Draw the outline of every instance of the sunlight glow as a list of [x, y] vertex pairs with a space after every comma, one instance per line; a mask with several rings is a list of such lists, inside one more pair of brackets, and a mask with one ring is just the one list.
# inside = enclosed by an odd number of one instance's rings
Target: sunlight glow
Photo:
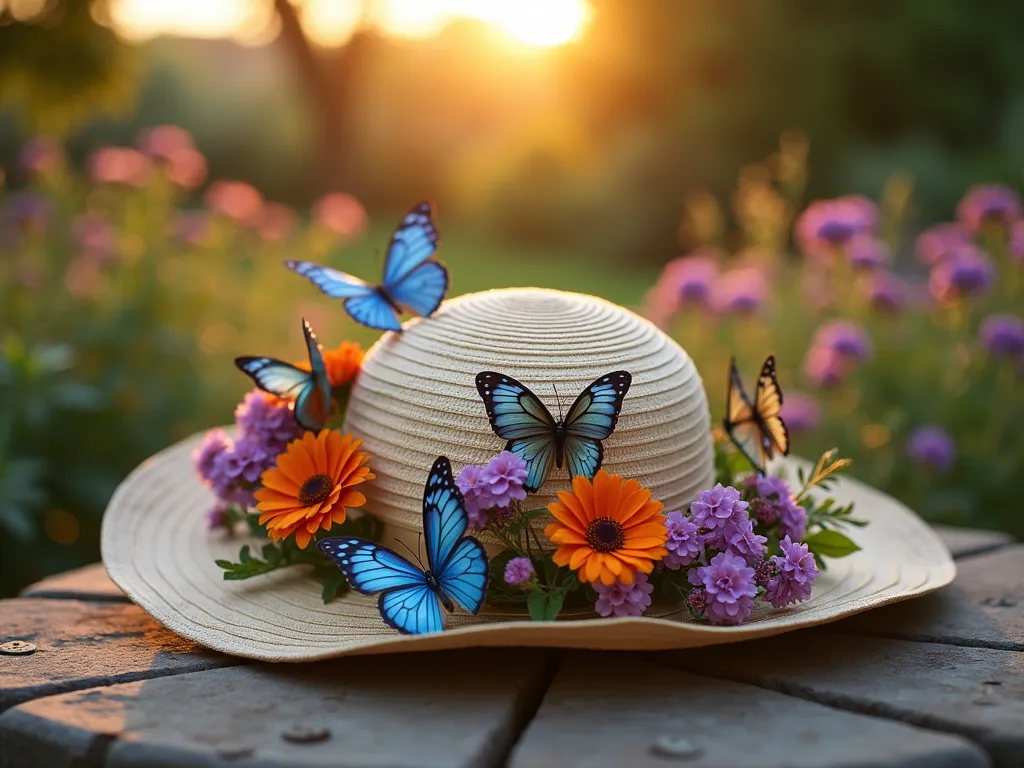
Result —
[[[360, 25], [368, 24], [391, 36], [422, 39], [436, 35], [450, 22], [460, 19], [475, 19], [494, 26], [512, 39], [527, 46], [543, 48], [566, 44], [579, 38], [589, 21], [591, 10], [587, 0], [293, 0], [311, 39], [319, 45], [332, 46], [344, 43]], [[229, 37], [243, 42], [266, 41], [268, 28], [276, 29], [272, 3], [267, 0], [172, 0], [110, 0], [110, 17], [114, 28], [127, 39], [147, 39], [163, 34], [210, 38]]]

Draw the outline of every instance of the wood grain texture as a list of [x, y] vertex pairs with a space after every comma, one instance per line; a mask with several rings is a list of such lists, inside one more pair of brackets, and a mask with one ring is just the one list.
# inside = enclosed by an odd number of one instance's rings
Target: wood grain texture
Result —
[[113, 683], [186, 672], [237, 663], [231, 658], [207, 651], [162, 627], [135, 606], [74, 601], [35, 599], [0, 600], [0, 640], [27, 640], [38, 646], [35, 654], [20, 656], [0, 656], [0, 711], [24, 701], [57, 693]]
[[931, 768], [949, 768], [988, 765], [984, 752], [964, 739], [832, 708], [751, 686], [698, 676], [641, 661], [632, 655], [590, 653], [569, 655], [555, 678], [543, 704], [514, 750], [510, 768], [547, 768], [551, 766], [658, 768], [674, 764], [701, 766], [823, 768], [885, 766]]
[[692, 671], [755, 685], [844, 709], [897, 720], [935, 730], [960, 734], [984, 746], [997, 766], [1020, 766], [1024, 760], [1024, 655], [1018, 652], [841, 635], [819, 630], [785, 639], [775, 639], [753, 644], [659, 655], [659, 659]]
[[932, 525], [933, 529], [941, 538], [955, 559], [962, 558], [995, 550], [1013, 542], [1013, 537], [1003, 532], [963, 528], [941, 525]]
[[308, 766], [468, 767], [500, 765], [537, 704], [550, 675], [548, 654], [538, 651], [472, 651], [352, 660], [299, 666], [259, 664], [200, 672], [71, 693], [25, 704], [0, 717], [0, 743], [18, 741], [23, 756], [30, 756], [40, 764], [67, 765], [89, 753], [109, 768], [191, 768], [195, 766], [257, 765], [266, 768], [304, 768]]
[[1014, 545], [991, 553], [968, 558], [958, 563], [958, 576], [953, 585], [921, 599], [864, 613], [836, 625], [838, 631], [958, 645], [1024, 651], [1024, 545]]
[[53, 575], [27, 587], [21, 594], [22, 597], [30, 597], [56, 599], [73, 599], [87, 601], [100, 601], [129, 602], [127, 597], [110, 579], [101, 562]]

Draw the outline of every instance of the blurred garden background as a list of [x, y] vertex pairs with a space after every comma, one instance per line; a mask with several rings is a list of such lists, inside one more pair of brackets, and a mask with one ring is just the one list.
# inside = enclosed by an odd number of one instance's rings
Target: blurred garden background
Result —
[[285, 257], [320, 261], [369, 278], [378, 273], [391, 231], [404, 211], [423, 198], [435, 202], [452, 295], [491, 287], [537, 285], [598, 294], [644, 313], [678, 339], [698, 363], [718, 420], [732, 354], [751, 385], [766, 354], [776, 354], [796, 454], [809, 456], [834, 445], [855, 459], [854, 474], [903, 500], [929, 519], [1024, 533], [1018, 491], [1024, 472], [1024, 228], [1019, 193], [1024, 186], [1024, 3], [914, 0], [733, 0], [0, 0], [0, 596], [52, 572], [97, 560], [100, 515], [118, 482], [143, 458], [203, 428], [225, 422], [249, 384], [230, 362], [239, 353], [301, 358], [300, 314], [309, 318], [326, 346], [374, 337], [280, 264]]

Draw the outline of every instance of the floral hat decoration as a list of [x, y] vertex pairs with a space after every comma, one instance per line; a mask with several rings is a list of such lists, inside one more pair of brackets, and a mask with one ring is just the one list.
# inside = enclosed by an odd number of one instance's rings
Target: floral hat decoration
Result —
[[[439, 240], [430, 204], [413, 207], [393, 235], [379, 286], [315, 263], [287, 261], [287, 267], [339, 302], [350, 318], [385, 333], [367, 354], [350, 341], [325, 349], [303, 319], [306, 355], [296, 364], [259, 356], [237, 358], [236, 365], [255, 385], [235, 411], [235, 425], [184, 441], [144, 463], [119, 487], [103, 521], [102, 552], [110, 575], [133, 600], [173, 630], [217, 650], [264, 660], [309, 660], [345, 654], [480, 645], [522, 645], [638, 649], [680, 648], [746, 639], [818, 624], [936, 589], [953, 579], [954, 565], [939, 539], [908, 508], [840, 474], [850, 462], [829, 450], [813, 464], [787, 458], [790, 438], [781, 415], [783, 393], [770, 355], [749, 394], [734, 362], [726, 373], [727, 411], [718, 426], [711, 425], [701, 379], [687, 353], [655, 327], [627, 310], [594, 297], [537, 289], [494, 290], [445, 302], [449, 273], [435, 257]], [[420, 316], [402, 325], [403, 313]]]

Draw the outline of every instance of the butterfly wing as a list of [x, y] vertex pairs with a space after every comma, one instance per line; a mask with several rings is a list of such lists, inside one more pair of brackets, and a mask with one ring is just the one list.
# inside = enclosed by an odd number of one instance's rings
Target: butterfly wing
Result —
[[507, 440], [506, 449], [520, 456], [528, 464], [528, 476], [524, 486], [528, 492], [535, 492], [542, 484], [555, 461], [556, 423], [548, 410], [530, 389], [511, 377], [493, 371], [483, 371], [476, 376], [476, 385], [479, 393], [484, 402], [492, 429], [500, 437]]
[[297, 399], [304, 389], [310, 387], [313, 381], [313, 374], [302, 370], [288, 363], [270, 357], [237, 357], [235, 361], [236, 366], [250, 377], [259, 389], [285, 399]]
[[477, 614], [483, 605], [488, 581], [488, 558], [483, 545], [474, 537], [465, 537], [460, 540], [446, 562], [437, 573], [436, 577], [441, 590], [468, 613]]
[[616, 371], [598, 378], [583, 390], [571, 406], [566, 416], [564, 451], [567, 468], [571, 477], [581, 475], [591, 479], [600, 467], [603, 457], [603, 447], [600, 441], [610, 436], [615, 427], [623, 400], [629, 389], [632, 379], [631, 374], [625, 371]]
[[355, 321], [378, 330], [401, 330], [401, 326], [394, 308], [377, 288], [356, 277], [343, 272], [309, 262], [288, 260], [285, 266], [308, 279], [323, 293], [333, 298], [342, 299], [344, 308]]
[[371, 295], [349, 299], [344, 302], [344, 307], [351, 317], [362, 325], [379, 330], [400, 332], [402, 328], [397, 312], [384, 296], [375, 290]]
[[382, 594], [378, 600], [378, 608], [382, 618], [387, 625], [403, 634], [422, 634], [442, 631], [444, 627], [444, 621], [439, 601], [436, 595], [430, 587], [425, 585], [402, 588]]
[[755, 399], [755, 409], [763, 435], [766, 452], [770, 459], [777, 452], [783, 455], [789, 454], [789, 439], [788, 430], [780, 414], [783, 402], [782, 392], [778, 384], [774, 356], [769, 356], [766, 360], [759, 376]]
[[327, 371], [317, 339], [309, 323], [303, 318], [303, 328], [310, 364], [310, 384], [297, 395], [294, 406], [294, 414], [297, 422], [306, 429], [316, 431], [322, 429], [330, 418], [332, 407], [331, 386]]
[[771, 457], [765, 453], [764, 436], [754, 407], [746, 393], [733, 358], [730, 364], [730, 370], [727, 412], [723, 425], [731, 440], [760, 474], [764, 474], [766, 460]]
[[433, 218], [432, 206], [426, 202], [422, 202], [409, 211], [393, 234], [388, 250], [384, 271], [383, 286], [389, 293], [407, 276], [417, 267], [432, 257], [436, 251], [439, 241], [439, 237]]
[[393, 285], [387, 285], [385, 288], [394, 302], [411, 312], [428, 318], [437, 310], [444, 298], [448, 287], [448, 272], [442, 264], [436, 261], [428, 261], [416, 267]]

